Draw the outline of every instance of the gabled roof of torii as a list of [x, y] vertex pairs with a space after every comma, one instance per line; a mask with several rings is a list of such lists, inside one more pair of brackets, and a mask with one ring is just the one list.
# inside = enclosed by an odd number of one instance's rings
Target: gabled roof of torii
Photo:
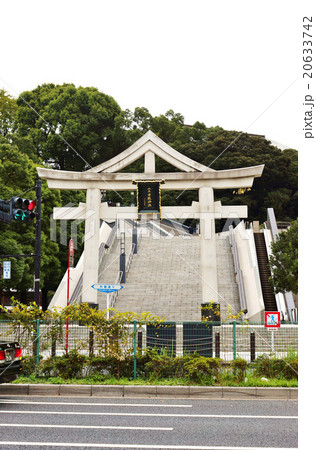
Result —
[[[90, 188], [120, 190], [131, 190], [133, 181], [158, 179], [165, 180], [162, 189], [168, 190], [198, 189], [205, 186], [209, 186], [215, 189], [226, 189], [252, 186], [254, 178], [261, 176], [264, 165], [224, 170], [213, 170], [181, 154], [166, 143], [151, 131], [149, 131], [127, 149], [113, 158], [84, 172], [66, 171], [42, 168], [38, 167], [37, 170], [40, 177], [48, 181], [48, 187], [55, 189], [86, 189]], [[144, 173], [124, 173], [119, 171], [145, 155], [145, 168], [146, 166], [146, 157], [153, 159], [155, 154], [181, 171], [179, 172], [155, 173], [154, 164], [148, 166], [149, 170]]]
[[180, 170], [186, 172], [191, 172], [200, 171], [198, 172], [214, 171], [208, 167], [203, 165], [185, 156], [166, 143], [150, 130], [149, 130], [139, 139], [127, 149], [111, 159], [87, 171], [96, 173], [105, 172], [114, 173], [112, 172], [117, 172], [142, 157], [146, 152], [150, 151]]

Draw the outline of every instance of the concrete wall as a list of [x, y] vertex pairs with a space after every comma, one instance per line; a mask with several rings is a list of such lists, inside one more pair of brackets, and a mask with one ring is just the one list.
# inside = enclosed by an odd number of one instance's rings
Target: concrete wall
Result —
[[243, 220], [234, 230], [234, 237], [236, 242], [239, 261], [243, 276], [248, 312], [246, 316], [248, 320], [255, 321], [259, 321], [264, 320], [264, 302], [262, 294], [261, 287], [258, 265], [255, 246], [254, 237], [252, 229], [246, 229]]
[[[67, 305], [67, 269], [51, 301], [47, 309], [59, 308], [64, 309]], [[69, 298], [70, 299], [78, 282], [81, 275], [83, 271], [84, 263], [84, 252], [83, 252], [75, 268], [70, 268]], [[112, 229], [106, 222], [102, 222], [99, 232], [99, 243], [106, 242], [110, 234]], [[65, 252], [67, 249], [65, 246]]]

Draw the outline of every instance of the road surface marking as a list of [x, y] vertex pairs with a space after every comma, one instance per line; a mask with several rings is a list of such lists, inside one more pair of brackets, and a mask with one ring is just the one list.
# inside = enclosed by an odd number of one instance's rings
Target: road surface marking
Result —
[[72, 405], [78, 406], [76, 405], [83, 406], [111, 406], [118, 407], [122, 406], [129, 407], [152, 407], [175, 408], [192, 408], [192, 405], [178, 405], [180, 404], [175, 405], [155, 404], [149, 404], [131, 403], [127, 404], [127, 403], [121, 404], [117, 403], [88, 403], [80, 402], [82, 403], [72, 402], [42, 402], [18, 400], [7, 400], [3, 401], [1, 400], [0, 404], [32, 404], [37, 405], [35, 404], [42, 405], [67, 405], [74, 406]]
[[68, 411], [70, 412], [60, 411], [28, 411], [18, 410], [14, 411], [6, 410], [0, 410], [0, 415], [1, 413], [10, 414], [41, 414], [78, 415], [87, 415], [112, 416], [116, 416], [157, 417], [172, 417], [195, 418], [212, 418], [247, 419], [298, 419], [298, 416], [286, 416], [248, 415], [218, 415], [196, 414], [174, 414], [142, 413], [130, 413], [108, 412], [76, 412]]
[[121, 426], [95, 426], [73, 425], [61, 425], [39, 424], [6, 424], [0, 423], [0, 427], [20, 427], [25, 428], [23, 427], [36, 428], [65, 428], [76, 429], [80, 428], [87, 429], [108, 429], [131, 430], [142, 430], [147, 431], [145, 430], [156, 431], [173, 431], [173, 428], [157, 427], [143, 427]]
[[46, 446], [57, 447], [64, 447], [95, 448], [106, 448], [139, 449], [144, 449], [148, 450], [152, 449], [189, 450], [265, 450], [293, 450], [293, 448], [286, 448], [282, 447], [282, 449], [279, 447], [274, 448], [270, 447], [247, 447], [243, 446], [241, 447], [219, 446], [203, 446], [171, 445], [154, 445], [148, 444], [144, 445], [138, 444], [110, 444], [102, 443], [98, 444], [80, 443], [72, 443], [36, 442], [0, 441], [0, 445], [9, 446], [40, 446], [42, 447]]

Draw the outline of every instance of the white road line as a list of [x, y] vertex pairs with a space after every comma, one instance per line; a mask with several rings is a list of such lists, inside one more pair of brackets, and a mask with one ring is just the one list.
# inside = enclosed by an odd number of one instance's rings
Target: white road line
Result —
[[59, 447], [88, 448], [106, 448], [137, 449], [144, 449], [148, 450], [153, 449], [160, 449], [189, 450], [266, 450], [293, 450], [293, 448], [275, 447], [277, 448], [267, 447], [249, 447], [213, 446], [203, 446], [171, 445], [152, 445], [148, 444], [144, 445], [140, 444], [110, 444], [102, 443], [98, 444], [80, 443], [66, 443], [38, 442], [34, 442], [0, 441], [0, 445], [9, 446], [28, 446], [26, 447], [38, 446], [45, 447], [43, 446]]
[[191, 414], [178, 414], [138, 413], [130, 413], [108, 412], [76, 412], [68, 411], [70, 412], [60, 411], [31, 411], [15, 410], [17, 411], [9, 410], [0, 410], [0, 415], [1, 413], [10, 414], [35, 414], [74, 415], [97, 416], [95, 415], [104, 416], [124, 416], [147, 417], [172, 417], [195, 418], [210, 418], [249, 419], [274, 419], [272, 420], [281, 419], [298, 419], [298, 416], [286, 416], [248, 415], [231, 415]]
[[173, 408], [192, 408], [192, 405], [183, 405], [175, 404], [177, 405], [153, 404], [129, 403], [119, 404], [121, 403], [88, 403], [80, 402], [82, 403], [74, 402], [44, 402], [17, 400], [8, 400], [2, 401], [1, 399], [0, 404], [32, 404], [37, 405], [35, 404], [42, 405], [67, 405], [74, 406], [72, 405], [78, 406], [76, 405], [83, 406], [110, 406], [119, 407], [123, 406], [128, 407], [152, 407]]
[[36, 428], [59, 428], [66, 429], [64, 428], [77, 429], [108, 429], [131, 430], [138, 430], [147, 431], [145, 430], [154, 431], [173, 431], [173, 428], [159, 427], [143, 427], [121, 426], [95, 426], [73, 425], [61, 425], [39, 424], [6, 424], [0, 423], [0, 427], [20, 427], [25, 428], [23, 427]]

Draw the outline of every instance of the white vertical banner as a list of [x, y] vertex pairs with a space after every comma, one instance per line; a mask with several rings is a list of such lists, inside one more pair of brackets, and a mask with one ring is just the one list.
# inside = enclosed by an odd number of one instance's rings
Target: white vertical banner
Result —
[[11, 279], [11, 261], [4, 261], [3, 264], [3, 279]]

